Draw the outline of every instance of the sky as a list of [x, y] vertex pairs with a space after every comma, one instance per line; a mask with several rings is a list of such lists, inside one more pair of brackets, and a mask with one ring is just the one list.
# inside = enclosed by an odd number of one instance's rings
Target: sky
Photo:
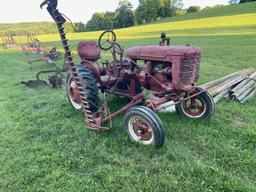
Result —
[[[42, 11], [39, 7], [40, 3], [44, 0], [0, 0], [1, 5], [0, 8], [0, 23], [28, 22], [35, 21], [52, 21], [46, 10]], [[59, 7], [60, 11], [66, 15], [74, 22], [87, 22], [91, 17], [93, 13], [98, 12], [110, 11], [114, 11], [118, 5], [119, 0], [59, 0]], [[191, 5], [199, 5], [200, 7], [211, 6], [218, 4], [228, 4], [228, 0], [183, 0], [185, 9]], [[135, 9], [138, 5], [138, 0], [130, 0]]]

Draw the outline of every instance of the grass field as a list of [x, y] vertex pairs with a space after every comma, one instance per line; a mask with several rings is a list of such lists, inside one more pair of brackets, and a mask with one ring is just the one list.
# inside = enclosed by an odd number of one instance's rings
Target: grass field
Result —
[[[190, 191], [256, 191], [256, 97], [242, 105], [225, 99], [216, 105], [216, 111], [212, 119], [206, 122], [196, 122], [179, 119], [176, 114], [159, 114], [166, 128], [166, 141], [164, 146], [158, 150], [132, 143], [121, 130], [122, 122], [122, 116], [114, 120], [114, 128], [106, 133], [100, 134], [89, 131], [84, 128], [82, 114], [73, 110], [68, 103], [65, 94], [65, 89], [55, 90], [49, 87], [36, 90], [24, 87], [19, 82], [24, 80], [33, 79], [36, 71], [50, 67], [46, 64], [42, 63], [35, 64], [32, 70], [28, 70], [24, 53], [9, 49], [0, 48], [0, 82], [0, 191], [6, 192], [13, 191], [76, 191]], [[200, 83], [206, 82], [247, 67], [256, 67], [256, 62], [256, 3], [243, 4], [214, 10], [175, 18], [148, 25], [129, 28], [116, 31], [121, 42], [126, 48], [137, 45], [158, 44], [160, 32], [165, 31], [171, 36], [172, 44], [190, 44], [202, 47], [203, 53]], [[100, 32], [69, 34], [73, 49], [80, 39], [96, 39]], [[58, 35], [43, 35], [38, 38], [48, 46], [60, 46]], [[121, 99], [112, 96], [111, 101], [114, 109], [116, 103], [124, 103]]]

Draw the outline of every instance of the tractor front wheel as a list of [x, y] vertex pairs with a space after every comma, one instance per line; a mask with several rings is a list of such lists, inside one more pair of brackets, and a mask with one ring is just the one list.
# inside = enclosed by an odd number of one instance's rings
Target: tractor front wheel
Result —
[[[97, 84], [97, 80], [91, 72], [91, 71], [81, 65], [77, 65], [77, 71], [84, 93], [87, 98], [90, 108], [91, 112], [96, 112], [98, 107], [99, 101], [99, 97], [98, 92], [99, 90]], [[77, 85], [76, 85], [74, 77], [73, 78], [70, 72], [67, 77], [67, 91], [68, 99], [71, 104], [76, 110], [80, 110], [82, 107], [80, 95]]]
[[196, 96], [182, 102], [176, 105], [176, 111], [179, 116], [194, 120], [206, 120], [210, 118], [214, 112], [215, 105], [211, 96], [207, 91], [203, 92], [203, 89], [199, 88], [196, 88], [195, 92], [192, 94], [190, 95], [196, 94], [202, 92], [202, 93]]
[[138, 142], [144, 145], [152, 145], [156, 147], [160, 147], [163, 145], [165, 136], [164, 129], [164, 128], [161, 121], [157, 115], [150, 109], [146, 107], [142, 106], [138, 106], [132, 108], [126, 112], [124, 119], [124, 127], [125, 131], [128, 133], [129, 138], [133, 141]]

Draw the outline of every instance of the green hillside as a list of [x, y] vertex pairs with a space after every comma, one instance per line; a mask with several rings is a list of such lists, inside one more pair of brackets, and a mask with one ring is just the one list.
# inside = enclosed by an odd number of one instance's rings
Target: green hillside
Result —
[[[224, 35], [227, 34], [231, 35], [242, 34], [255, 34], [256, 32], [255, 28], [256, 24], [256, 14], [254, 10], [256, 10], [256, 2], [243, 4], [227, 6], [222, 8], [211, 9], [206, 11], [195, 13], [188, 14], [183, 16], [179, 16], [162, 20], [151, 24], [136, 26], [124, 29], [115, 30], [118, 36], [118, 40], [130, 39], [158, 38], [161, 31], [167, 32], [171, 36], [192, 36]], [[76, 33], [69, 33], [69, 40], [90, 39], [97, 39], [101, 32], [100, 31], [96, 32]], [[58, 40], [58, 35], [44, 35], [40, 36], [40, 40], [45, 42], [54, 41]]]
[[[6, 192], [29, 191], [34, 192], [45, 191], [49, 192], [64, 191], [91, 191], [95, 192], [110, 191], [124, 192], [151, 191], [167, 192], [171, 191], [184, 192], [256, 192], [256, 186], [256, 98], [251, 99], [243, 105], [229, 100], [224, 99], [216, 105], [216, 110], [210, 121], [198, 122], [181, 119], [174, 113], [158, 113], [166, 129], [166, 141], [163, 147], [157, 150], [153, 148], [135, 144], [129, 140], [126, 134], [121, 131], [123, 119], [122, 115], [113, 120], [113, 127], [108, 133], [95, 133], [84, 128], [83, 114], [73, 110], [67, 101], [65, 89], [53, 89], [49, 86], [41, 89], [30, 89], [20, 84], [20, 82], [35, 78], [35, 74], [40, 70], [56, 67], [42, 62], [34, 64], [32, 70], [28, 69], [26, 55], [20, 51], [0, 47], [0, 146], [0, 191]], [[126, 48], [139, 45], [158, 45], [160, 32], [165, 31], [171, 38], [171, 44], [180, 45], [189, 43], [202, 48], [202, 57], [200, 73], [200, 84], [245, 68], [256, 66], [256, 3], [239, 4], [159, 21], [151, 24], [116, 30], [118, 42]], [[97, 40], [101, 32], [67, 34], [74, 54], [79, 40]], [[43, 41], [46, 46], [61, 46], [58, 34], [38, 36], [39, 40]], [[118, 97], [111, 96], [110, 101], [112, 112], [127, 101]], [[109, 54], [102, 51], [102, 60], [110, 59]], [[62, 65], [63, 61], [59, 60], [58, 65]], [[51, 30], [57, 30], [53, 25]]]
[[[0, 23], [0, 35], [7, 34], [5, 33], [18, 34], [24, 34], [31, 33], [36, 35], [39, 34], [48, 34], [55, 33], [56, 31], [55, 23], [49, 22], [26, 22], [24, 23]], [[66, 25], [68, 33], [69, 32], [73, 32], [73, 29], [70, 23]]]
[[198, 12], [188, 14], [170, 18], [163, 19], [157, 22], [166, 22], [175, 21], [186, 20], [195, 19], [212, 17], [221, 16], [237, 15], [242, 14], [251, 13], [255, 13], [256, 7], [256, 2], [252, 2], [250, 3], [238, 4], [230, 5], [222, 7], [216, 8], [212, 8]]

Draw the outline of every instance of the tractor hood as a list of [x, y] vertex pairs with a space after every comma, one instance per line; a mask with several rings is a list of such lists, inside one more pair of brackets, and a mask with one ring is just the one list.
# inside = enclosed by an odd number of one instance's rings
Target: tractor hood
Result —
[[201, 56], [201, 50], [199, 47], [189, 46], [137, 46], [139, 47], [134, 47], [127, 50], [126, 52], [126, 56], [134, 60], [138, 60], [155, 61], [171, 62], [172, 61], [174, 56], [178, 56], [182, 59], [193, 58], [197, 58]]

